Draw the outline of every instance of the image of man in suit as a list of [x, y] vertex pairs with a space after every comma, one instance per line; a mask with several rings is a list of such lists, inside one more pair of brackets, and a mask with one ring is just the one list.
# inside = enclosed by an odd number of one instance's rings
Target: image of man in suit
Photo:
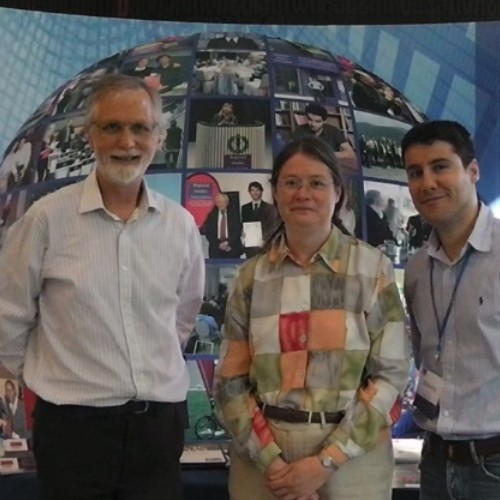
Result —
[[20, 396], [15, 384], [12, 380], [8, 379], [5, 383], [5, 413], [7, 425], [7, 432], [3, 431], [12, 438], [27, 438], [26, 418], [25, 415], [24, 403]]
[[259, 48], [256, 42], [250, 38], [246, 37], [242, 37], [237, 34], [227, 33], [223, 36], [214, 38], [208, 41], [207, 49], [228, 49], [251, 50], [258, 50]]
[[214, 200], [215, 205], [209, 213], [199, 231], [207, 238], [209, 244], [208, 253], [210, 259], [221, 259], [240, 258], [242, 251], [241, 238], [241, 224], [238, 210], [231, 206], [230, 207], [228, 194], [218, 193]]
[[[272, 230], [274, 215], [274, 207], [272, 204], [265, 202], [262, 198], [263, 192], [264, 190], [262, 184], [256, 181], [252, 181], [248, 186], [248, 191], [251, 201], [241, 206], [241, 217], [242, 223], [255, 222], [261, 222], [262, 240], [265, 241], [269, 237]], [[245, 246], [245, 254], [247, 258], [249, 258], [257, 254], [261, 246]], [[243, 226], [243, 238], [245, 230]]]
[[380, 192], [379, 190], [371, 189], [365, 192], [365, 205], [367, 237], [367, 242], [375, 247], [382, 244], [386, 241], [396, 241], [395, 237], [390, 229], [386, 214], [384, 213], [387, 203]]
[[166, 131], [166, 135], [164, 144], [165, 160], [166, 168], [176, 168], [181, 147], [182, 135], [182, 129], [178, 125], [176, 120], [172, 119], [169, 127]]

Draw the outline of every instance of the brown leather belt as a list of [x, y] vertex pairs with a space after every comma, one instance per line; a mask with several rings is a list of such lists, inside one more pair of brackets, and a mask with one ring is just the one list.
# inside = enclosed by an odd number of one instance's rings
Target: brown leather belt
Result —
[[312, 412], [274, 406], [259, 403], [262, 412], [267, 418], [293, 423], [339, 423], [345, 415], [345, 411], [331, 412]]
[[478, 464], [481, 457], [485, 458], [500, 454], [500, 435], [494, 436], [490, 438], [471, 440], [445, 440], [439, 436], [433, 433], [427, 433], [431, 452], [438, 455], [443, 456], [449, 461], [465, 465], [469, 465]]

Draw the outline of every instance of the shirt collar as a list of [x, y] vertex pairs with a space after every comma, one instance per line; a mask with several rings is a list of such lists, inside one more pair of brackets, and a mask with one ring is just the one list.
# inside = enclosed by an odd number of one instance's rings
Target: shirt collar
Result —
[[[333, 227], [327, 239], [313, 257], [311, 259], [311, 263], [321, 258], [324, 262], [332, 271], [337, 272], [339, 263], [338, 257], [337, 257], [341, 234], [340, 229]], [[286, 243], [285, 233], [281, 232], [273, 242], [269, 252], [269, 261], [278, 267], [282, 265], [286, 258], [291, 260], [296, 263], [296, 261], [293, 257], [289, 248]]]
[[[480, 210], [472, 231], [469, 236], [466, 244], [462, 250], [461, 255], [463, 253], [468, 244], [477, 251], [487, 252], [491, 250], [492, 240], [493, 214], [490, 208], [480, 202]], [[427, 253], [433, 257], [438, 257], [442, 249], [439, 237], [435, 229], [433, 229], [429, 237], [427, 248]]]
[[[106, 210], [103, 202], [102, 197], [97, 180], [95, 169], [94, 169], [83, 182], [83, 189], [80, 202], [79, 213], [82, 214], [94, 211], [101, 209]], [[144, 178], [142, 186], [143, 188], [139, 208], [148, 210], [152, 209], [161, 212], [161, 206], [155, 193], [148, 187], [145, 179]]]

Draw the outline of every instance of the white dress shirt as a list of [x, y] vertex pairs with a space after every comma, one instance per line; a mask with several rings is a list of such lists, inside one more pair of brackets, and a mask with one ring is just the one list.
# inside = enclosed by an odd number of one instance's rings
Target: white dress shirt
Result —
[[123, 222], [105, 209], [95, 176], [92, 172], [85, 181], [61, 189], [37, 202], [9, 230], [0, 258], [0, 361], [16, 375], [22, 371], [26, 384], [39, 396], [53, 403], [98, 406], [118, 405], [135, 398], [158, 401], [180, 401], [186, 398], [189, 380], [182, 353], [182, 345], [190, 335], [201, 304], [204, 286], [204, 263], [198, 229], [191, 215], [179, 205], [148, 189], [146, 185], [138, 208], [129, 221]]
[[[472, 232], [458, 259], [451, 263], [441, 246], [436, 231], [432, 232], [428, 242], [410, 260], [405, 271], [405, 294], [411, 319], [413, 349], [417, 366], [425, 368], [443, 379], [443, 386], [439, 400], [439, 416], [432, 420], [416, 409], [416, 422], [423, 428], [448, 439], [480, 439], [500, 434], [500, 385], [498, 375], [500, 371], [500, 337], [499, 333], [500, 315], [500, 223], [487, 206], [482, 205]], [[430, 276], [430, 262], [434, 261], [433, 281], [435, 290], [434, 296], [438, 319], [442, 322], [451, 299], [458, 274], [463, 263], [464, 254], [469, 247], [473, 249], [457, 289], [443, 336], [439, 342], [437, 322], [433, 310]], [[442, 355], [438, 360], [435, 353], [440, 342]]]

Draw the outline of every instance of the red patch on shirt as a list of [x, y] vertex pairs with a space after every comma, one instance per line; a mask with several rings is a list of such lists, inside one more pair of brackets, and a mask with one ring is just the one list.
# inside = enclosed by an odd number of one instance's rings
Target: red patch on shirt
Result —
[[279, 329], [280, 347], [282, 352], [289, 352], [307, 350], [309, 325], [309, 312], [292, 313], [280, 315], [279, 324]]

